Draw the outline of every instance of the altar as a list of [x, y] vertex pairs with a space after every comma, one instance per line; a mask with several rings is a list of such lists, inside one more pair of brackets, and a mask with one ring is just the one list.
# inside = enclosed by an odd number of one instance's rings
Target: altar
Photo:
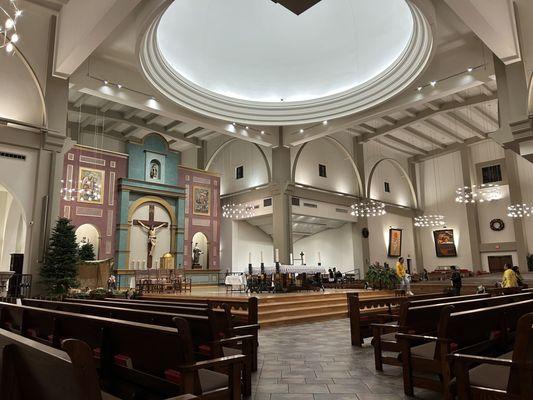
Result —
[[[289, 273], [300, 274], [307, 273], [305, 274], [313, 275], [317, 273], [323, 274], [327, 272], [326, 268], [321, 266], [305, 265], [280, 265], [279, 272], [289, 274]], [[268, 274], [272, 274], [276, 273], [276, 266], [265, 266], [263, 270], [259, 267], [252, 267], [252, 274], [262, 274], [260, 273]]]

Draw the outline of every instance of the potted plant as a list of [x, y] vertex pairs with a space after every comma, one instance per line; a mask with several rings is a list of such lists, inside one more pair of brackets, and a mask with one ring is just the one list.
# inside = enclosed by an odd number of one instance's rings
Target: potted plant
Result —
[[381, 290], [386, 289], [394, 289], [398, 283], [398, 279], [395, 272], [389, 268], [385, 268], [381, 266], [370, 265], [365, 276], [365, 279], [372, 288]]

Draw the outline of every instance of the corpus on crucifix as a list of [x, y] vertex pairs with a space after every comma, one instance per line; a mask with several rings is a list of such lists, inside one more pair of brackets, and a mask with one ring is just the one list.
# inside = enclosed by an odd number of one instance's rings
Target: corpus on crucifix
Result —
[[147, 246], [148, 255], [147, 260], [147, 268], [150, 269], [152, 268], [153, 257], [157, 241], [157, 231], [162, 228], [168, 227], [168, 222], [156, 221], [154, 217], [155, 205], [149, 205], [149, 220], [133, 220], [133, 225], [137, 225], [146, 231], [148, 237]]

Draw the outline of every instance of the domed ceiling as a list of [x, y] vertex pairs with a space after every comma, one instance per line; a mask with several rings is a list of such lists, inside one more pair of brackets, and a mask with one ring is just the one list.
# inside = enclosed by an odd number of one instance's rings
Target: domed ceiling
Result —
[[143, 69], [150, 82], [168, 98], [194, 111], [224, 120], [258, 124], [286, 125], [313, 122], [338, 117], [360, 111], [386, 100], [409, 85], [425, 66], [431, 52], [432, 43], [431, 32], [427, 22], [419, 10], [404, 0], [325, 0], [298, 16], [269, 0], [175, 0], [152, 24], [144, 38], [140, 54]]

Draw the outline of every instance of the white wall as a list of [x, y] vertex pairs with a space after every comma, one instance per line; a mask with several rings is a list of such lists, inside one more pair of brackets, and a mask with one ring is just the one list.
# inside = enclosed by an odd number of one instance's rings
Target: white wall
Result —
[[[209, 170], [221, 174], [221, 194], [233, 193], [244, 189], [257, 186], [268, 183], [268, 171], [263, 158], [260, 152], [254, 144], [243, 141], [234, 141], [224, 148], [213, 161]], [[235, 168], [242, 165], [244, 168], [244, 177], [241, 179], [235, 179]]]
[[233, 221], [224, 219], [221, 228], [221, 247], [222, 251], [221, 258], [221, 271], [228, 269], [234, 272], [240, 272], [247, 271], [250, 251], [252, 254], [252, 263], [254, 267], [258, 267], [260, 263], [261, 252], [263, 252], [263, 258], [266, 266], [270, 266], [274, 265], [273, 246], [272, 238], [257, 227], [252, 225], [245, 221]]
[[465, 205], [455, 203], [455, 189], [463, 184], [460, 152], [455, 152], [420, 163], [417, 168], [421, 202], [421, 209], [427, 214], [440, 214], [445, 216], [446, 228], [453, 229], [455, 242], [458, 256], [442, 258], [436, 256], [433, 234], [433, 231], [442, 228], [420, 228], [420, 235], [424, 266], [429, 272], [440, 266], [458, 265], [462, 268], [472, 269], [472, 257]]
[[295, 258], [299, 258], [299, 254], [303, 251], [305, 254], [305, 260], [307, 265], [318, 265], [318, 252], [320, 252], [321, 261], [323, 266], [327, 268], [335, 267], [342, 272], [351, 271], [354, 267], [361, 268], [363, 263], [360, 247], [355, 249], [359, 253], [355, 257], [359, 263], [354, 265], [354, 243], [352, 229], [352, 223], [347, 223], [336, 229], [329, 229], [301, 239], [295, 242], [293, 246]]
[[368, 219], [369, 238], [370, 258], [371, 263], [378, 260], [380, 263], [387, 262], [393, 267], [398, 259], [388, 257], [389, 233], [390, 228], [403, 229], [402, 238], [402, 249], [401, 253], [404, 258], [409, 258], [412, 260], [411, 265], [414, 271], [417, 267], [417, 263], [415, 253], [413, 231], [412, 220], [411, 218], [388, 213], [384, 216], [378, 217], [373, 217]]
[[[525, 159], [521, 157], [517, 157], [517, 163], [523, 203], [533, 204], [533, 164]], [[533, 253], [533, 219], [523, 219], [523, 225], [525, 232], [527, 243], [528, 252], [531, 254]]]
[[[295, 182], [332, 191], [351, 194], [358, 194], [357, 176], [349, 159], [347, 154], [335, 144], [329, 140], [325, 139], [319, 139], [307, 143], [301, 153], [296, 167]], [[325, 165], [327, 170], [327, 178], [319, 177], [319, 164]], [[301, 146], [291, 148], [292, 165], [294, 165], [296, 155]], [[350, 152], [350, 148], [346, 149]]]

